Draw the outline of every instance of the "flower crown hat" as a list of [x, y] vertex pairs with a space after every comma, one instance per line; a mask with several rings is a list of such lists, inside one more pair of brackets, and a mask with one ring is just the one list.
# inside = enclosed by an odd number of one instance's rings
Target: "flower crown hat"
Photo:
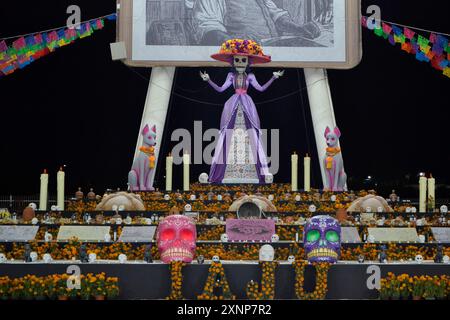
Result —
[[258, 43], [252, 40], [234, 39], [227, 41], [223, 43], [220, 49], [219, 53], [211, 55], [211, 57], [216, 60], [232, 64], [233, 58], [236, 55], [245, 56], [249, 56], [249, 63], [252, 65], [256, 64], [271, 63], [271, 56], [263, 54], [262, 47]]

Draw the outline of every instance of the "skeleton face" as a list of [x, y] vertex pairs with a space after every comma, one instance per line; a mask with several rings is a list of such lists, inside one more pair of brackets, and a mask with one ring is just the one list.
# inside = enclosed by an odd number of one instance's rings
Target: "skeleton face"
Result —
[[38, 259], [38, 254], [36, 252], [32, 252], [31, 251], [30, 256], [32, 262], [36, 262]]
[[165, 218], [160, 224], [157, 231], [157, 239], [158, 249], [161, 255], [161, 260], [165, 263], [169, 263], [172, 261], [182, 261], [188, 263], [192, 262], [195, 254], [196, 244], [196, 227], [194, 221], [189, 217], [178, 215], [173, 215]]
[[127, 260], [127, 256], [124, 254], [120, 254], [118, 257], [118, 259], [120, 263], [125, 263]]
[[227, 243], [229, 239], [228, 240], [228, 235], [226, 234], [222, 234], [221, 236], [221, 240], [222, 242]]
[[443, 257], [443, 262], [447, 264], [450, 262], [450, 257], [446, 255]]
[[268, 185], [269, 184], [273, 183], [273, 179], [274, 179], [273, 175], [269, 173], [269, 174], [265, 176], [265, 181]]
[[204, 262], [204, 256], [203, 255], [199, 255], [197, 258], [198, 265], [199, 264], [203, 264]]
[[316, 206], [314, 205], [310, 205], [309, 208], [309, 212], [313, 213], [316, 212]]
[[317, 216], [312, 218], [311, 218], [305, 226], [303, 235], [305, 252], [309, 262], [321, 262], [336, 263], [340, 255], [341, 237], [341, 229], [339, 221], [329, 216]]
[[186, 204], [184, 208], [185, 212], [191, 212], [192, 208], [193, 207], [189, 204]]
[[278, 235], [276, 234], [275, 234], [271, 236], [271, 242], [274, 243], [278, 242], [280, 239]]
[[247, 69], [249, 60], [247, 56], [240, 56], [236, 55], [235, 57], [234, 55], [233, 62], [234, 66], [239, 73], [243, 73]]
[[96, 261], [97, 257], [95, 253], [90, 253], [89, 256], [89, 263], [92, 263]]
[[5, 263], [7, 260], [6, 256], [4, 255], [6, 254], [0, 253], [0, 263]]
[[448, 207], [445, 205], [441, 206], [440, 209], [441, 213], [446, 213], [444, 214], [448, 213]]
[[289, 256], [287, 261], [289, 262], [287, 263], [293, 264], [295, 261], [295, 256], [291, 255]]
[[415, 261], [418, 263], [422, 263], [423, 261], [423, 257], [421, 255], [417, 255], [415, 258]]
[[171, 200], [170, 199], [170, 195], [169, 194], [165, 194], [164, 196], [164, 200], [167, 201]]
[[199, 176], [199, 182], [202, 184], [207, 184], [208, 182], [209, 177], [207, 173], [201, 173]]
[[50, 254], [47, 253], [43, 255], [43, 260], [45, 263], [49, 263], [53, 260]]
[[48, 242], [52, 241], [53, 237], [52, 238], [52, 234], [51, 234], [47, 232], [46, 231], [44, 238], [46, 242]]
[[216, 263], [220, 262], [220, 257], [218, 256], [213, 256], [212, 259], [212, 261]]
[[262, 246], [259, 252], [259, 260], [263, 262], [270, 262], [274, 260], [274, 257], [275, 253], [274, 248], [270, 245], [265, 245], [263, 246]]

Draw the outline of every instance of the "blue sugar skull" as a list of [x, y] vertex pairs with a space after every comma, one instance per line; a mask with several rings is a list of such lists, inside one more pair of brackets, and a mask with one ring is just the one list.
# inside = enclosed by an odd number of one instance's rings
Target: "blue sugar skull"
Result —
[[335, 218], [328, 216], [315, 216], [309, 220], [305, 226], [303, 236], [305, 253], [308, 261], [312, 263], [317, 262], [321, 262], [336, 263], [338, 260], [340, 255], [341, 241], [341, 227], [339, 223]]

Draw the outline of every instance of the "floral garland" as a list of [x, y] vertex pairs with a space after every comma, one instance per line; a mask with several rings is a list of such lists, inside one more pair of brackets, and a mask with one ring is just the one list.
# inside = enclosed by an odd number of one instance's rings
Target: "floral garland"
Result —
[[275, 297], [275, 271], [278, 265], [278, 262], [275, 261], [271, 262], [261, 262], [262, 269], [261, 290], [259, 292], [259, 286], [257, 282], [251, 281], [247, 286], [246, 294], [249, 299], [254, 300], [273, 300]]
[[184, 298], [182, 292], [182, 281], [183, 283], [182, 268], [187, 264], [181, 261], [173, 261], [170, 263], [171, 279], [171, 291], [170, 295], [165, 299], [170, 300], [183, 300]]
[[296, 261], [293, 265], [295, 269], [296, 276], [295, 291], [297, 298], [301, 300], [324, 300], [327, 293], [328, 271], [331, 265], [327, 263], [321, 263], [313, 264], [316, 270], [316, 283], [315, 290], [310, 293], [306, 293], [304, 289], [304, 276], [305, 268], [308, 263], [307, 261], [302, 260], [300, 261]]
[[[232, 293], [229, 286], [222, 263], [220, 262], [212, 262], [208, 272], [208, 277], [203, 290], [202, 294], [198, 296], [198, 300], [235, 300], [236, 298]], [[222, 295], [217, 295], [214, 293], [214, 289], [219, 289], [218, 288], [222, 289]]]
[[262, 47], [256, 42], [252, 40], [237, 39], [234, 39], [224, 42], [221, 48], [220, 53], [229, 53], [231, 54], [242, 53], [254, 55], [258, 55], [263, 56]]

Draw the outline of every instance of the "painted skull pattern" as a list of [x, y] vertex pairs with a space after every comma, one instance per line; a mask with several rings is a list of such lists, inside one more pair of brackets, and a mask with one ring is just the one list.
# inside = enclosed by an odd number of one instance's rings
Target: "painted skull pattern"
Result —
[[192, 262], [195, 254], [196, 246], [196, 240], [197, 236], [195, 222], [191, 218], [181, 215], [173, 215], [167, 217], [160, 222], [157, 232], [157, 237], [156, 237], [158, 249], [160, 253], [161, 259], [164, 263], [169, 263], [173, 261], [182, 261], [188, 263]]
[[341, 239], [341, 228], [339, 222], [335, 218], [328, 216], [317, 216], [310, 219], [305, 226], [303, 236], [305, 253], [308, 261], [313, 263], [316, 262], [321, 262], [336, 263], [338, 260], [340, 255]]

